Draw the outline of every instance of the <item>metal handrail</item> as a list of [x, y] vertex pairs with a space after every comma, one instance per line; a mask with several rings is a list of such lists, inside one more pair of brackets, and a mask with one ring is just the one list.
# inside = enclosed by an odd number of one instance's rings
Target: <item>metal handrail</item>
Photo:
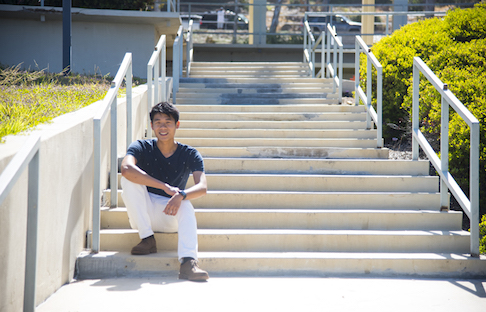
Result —
[[[343, 45], [336, 32], [334, 28], [328, 23], [326, 28], [327, 32], [327, 76], [332, 77], [333, 81], [333, 92], [336, 92], [336, 85], [338, 89], [339, 103], [342, 103], [342, 84], [343, 70]], [[332, 40], [333, 54], [333, 65], [331, 65], [330, 56], [331, 44]], [[339, 65], [337, 60], [338, 56], [337, 48], [339, 48]], [[339, 75], [337, 72], [339, 67]], [[325, 53], [322, 50], [321, 53]]]
[[[166, 48], [167, 44], [166, 39], [166, 35], [161, 35], [147, 66], [147, 112], [150, 112], [153, 106], [159, 102], [167, 100], [167, 91], [165, 86], [166, 82]], [[147, 127], [146, 134], [147, 138], [152, 138], [152, 132], [150, 126], [150, 117], [147, 113]], [[155, 84], [155, 88], [153, 88], [154, 82]]]
[[193, 61], [194, 50], [193, 49], [193, 20], [190, 20], [189, 23], [187, 34], [186, 59], [186, 77], [189, 77], [191, 69], [191, 64]]
[[131, 122], [132, 118], [132, 53], [126, 53], [119, 69], [111, 85], [110, 89], [104, 97], [102, 107], [95, 116], [93, 120], [94, 152], [94, 175], [93, 198], [92, 231], [92, 252], [99, 253], [100, 243], [100, 219], [101, 197], [102, 192], [101, 187], [101, 132], [102, 124], [110, 108], [111, 121], [110, 138], [111, 136], [110, 163], [110, 187], [111, 191], [110, 202], [110, 207], [117, 207], [118, 203], [118, 198], [117, 194], [118, 186], [118, 166], [117, 143], [117, 94], [124, 77], [126, 80], [127, 126], [126, 137], [127, 147], [132, 141], [132, 126]]
[[174, 41], [173, 46], [173, 57], [172, 71], [173, 73], [172, 98], [174, 105], [176, 102], [176, 95], [179, 89], [179, 80], [182, 76], [183, 70], [183, 26], [181, 25], [178, 30], [177, 35]]
[[178, 0], [167, 0], [167, 12], [180, 12], [180, 1]]
[[[419, 144], [424, 151], [440, 176], [440, 189], [441, 207], [449, 208], [449, 199], [448, 190], [450, 189], [456, 199], [470, 220], [470, 252], [472, 257], [479, 257], [479, 149], [480, 127], [479, 122], [448, 88], [447, 84], [442, 83], [441, 81], [419, 57], [414, 57], [413, 64], [413, 95], [412, 118], [412, 160], [418, 160], [419, 150]], [[470, 194], [468, 199], [449, 171], [449, 106], [453, 108], [463, 119], [470, 126], [470, 171], [469, 182]], [[441, 134], [440, 159], [421, 132], [419, 128], [419, 99], [420, 73], [422, 73], [441, 95]]]
[[[305, 20], [304, 23], [304, 39], [303, 62], [308, 64], [310, 70], [312, 74], [312, 77], [315, 77], [315, 54], [312, 53], [312, 49], [315, 44], [316, 41], [312, 32], [310, 28], [309, 24], [307, 20]], [[322, 56], [322, 51], [321, 53], [321, 58]]]
[[[371, 130], [371, 119], [374, 121], [377, 128], [377, 148], [383, 148], [382, 129], [382, 85], [383, 67], [360, 36], [356, 36], [355, 43], [355, 94], [355, 106], [359, 105], [360, 98], [362, 100], [367, 111], [367, 128]], [[360, 76], [359, 72], [360, 66], [360, 55], [362, 52], [366, 54], [367, 60], [367, 77], [366, 96], [360, 85]], [[374, 66], [377, 72], [377, 81], [376, 85], [377, 93], [377, 109], [376, 112], [372, 105], [372, 65]]]
[[[339, 103], [342, 103], [342, 95], [343, 59], [343, 44], [330, 24], [327, 24], [326, 31], [321, 33], [317, 40], [314, 37], [307, 19], [304, 20], [304, 40], [303, 61], [308, 64], [310, 70], [313, 78], [318, 77], [316, 78], [324, 77], [325, 71], [327, 78], [332, 78], [333, 82], [333, 93], [337, 90]], [[319, 44], [321, 44], [321, 69], [316, 75], [315, 71], [316, 67], [315, 59], [315, 55], [318, 50]], [[333, 49], [333, 61], [331, 64], [331, 58], [330, 54], [331, 48], [331, 44]], [[327, 40], [326, 49], [324, 49], [324, 39], [327, 33]], [[324, 60], [326, 54], [326, 66], [324, 66], [325, 61]]]
[[40, 140], [40, 135], [32, 135], [26, 142], [9, 163], [0, 176], [0, 206], [6, 198], [26, 167], [28, 166], [28, 185], [27, 232], [25, 264], [24, 293], [23, 311], [35, 312], [36, 290], [37, 252], [38, 213], [39, 191], [39, 162]]

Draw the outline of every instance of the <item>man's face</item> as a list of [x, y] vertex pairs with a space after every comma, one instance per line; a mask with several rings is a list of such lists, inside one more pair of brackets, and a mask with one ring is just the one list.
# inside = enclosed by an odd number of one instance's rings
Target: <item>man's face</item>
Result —
[[179, 126], [179, 122], [176, 123], [173, 118], [165, 114], [157, 113], [154, 117], [152, 123], [152, 128], [158, 140], [165, 141], [173, 141], [174, 139], [176, 130]]

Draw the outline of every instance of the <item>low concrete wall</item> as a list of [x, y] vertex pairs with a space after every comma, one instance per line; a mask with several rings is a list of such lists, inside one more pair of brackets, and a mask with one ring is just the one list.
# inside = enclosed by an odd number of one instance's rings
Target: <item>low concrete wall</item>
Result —
[[[76, 257], [86, 246], [85, 232], [91, 228], [93, 185], [93, 116], [103, 107], [100, 101], [74, 112], [58, 117], [52, 123], [39, 126], [33, 131], [14, 136], [6, 136], [6, 143], [0, 145], [0, 171], [2, 171], [27, 139], [29, 134], [41, 133], [38, 238], [37, 291], [36, 304], [41, 303], [64, 284], [72, 280], [74, 275]], [[27, 169], [25, 171], [0, 207], [0, 311], [21, 311], [23, 304], [27, 208]], [[145, 129], [147, 109], [146, 104], [147, 99], [146, 84], [133, 89], [133, 140], [143, 138]], [[124, 98], [118, 100], [118, 156], [124, 155], [126, 150], [126, 102]], [[103, 127], [102, 153], [103, 183], [108, 184], [109, 134], [109, 115]]]

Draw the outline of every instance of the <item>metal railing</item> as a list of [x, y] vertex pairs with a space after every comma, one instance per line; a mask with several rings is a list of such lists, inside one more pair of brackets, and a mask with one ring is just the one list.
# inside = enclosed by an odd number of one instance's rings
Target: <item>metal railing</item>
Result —
[[180, 12], [180, 0], [167, 0], [167, 12]]
[[[480, 127], [479, 122], [448, 88], [447, 84], [442, 83], [441, 81], [419, 57], [414, 57], [413, 64], [413, 95], [412, 118], [412, 156], [413, 160], [418, 160], [419, 152], [419, 145], [424, 151], [440, 176], [440, 189], [441, 207], [449, 207], [449, 197], [448, 190], [450, 189], [456, 199], [470, 220], [470, 252], [472, 257], [479, 257], [479, 149]], [[448, 168], [449, 164], [448, 156], [449, 154], [449, 106], [453, 108], [463, 119], [470, 126], [470, 155], [469, 200], [450, 173]], [[422, 73], [441, 95], [441, 135], [440, 152], [441, 158], [439, 158], [422, 133], [419, 128], [419, 99], [420, 73]]]
[[[358, 17], [373, 15], [380, 17], [381, 22], [373, 22], [374, 28], [374, 33], [360, 34], [363, 38], [373, 36], [387, 36], [397, 29], [397, 25], [393, 23], [394, 17], [406, 17], [405, 23], [410, 23], [421, 18], [436, 17], [444, 16], [450, 9], [471, 7], [476, 3], [454, 3], [418, 4], [364, 4], [360, 3], [348, 4], [332, 4], [316, 3], [312, 4], [296, 3], [249, 3], [236, 0], [231, 3], [203, 2], [187, 2], [181, 3], [182, 10], [190, 16], [195, 15], [203, 16], [206, 11], [215, 11], [222, 7], [226, 10], [231, 10], [235, 13], [243, 14], [248, 18], [250, 8], [257, 9], [264, 7], [266, 12], [283, 8], [288, 8], [287, 13], [280, 11], [280, 21], [287, 20], [284, 25], [286, 30], [281, 29], [275, 32], [268, 32], [266, 27], [255, 29], [251, 32], [247, 29], [242, 29], [233, 26], [232, 30], [218, 29], [209, 31], [201, 28], [195, 30], [197, 44], [205, 44], [206, 34], [233, 36], [231, 43], [250, 44], [246, 36], [283, 36], [294, 37], [297, 41], [302, 34], [301, 28], [302, 24], [303, 12], [311, 12], [316, 15], [342, 15], [358, 21]], [[203, 25], [213, 24], [218, 22], [202, 20]], [[353, 37], [357, 34], [341, 33], [342, 36]], [[407, 10], [407, 6], [419, 10], [417, 11]], [[220, 40], [219, 43], [225, 44], [227, 40]], [[343, 44], [347, 47], [347, 42], [343, 39]], [[371, 8], [374, 12], [366, 11]]]
[[[326, 30], [327, 30], [326, 56], [327, 63], [326, 66], [326, 74], [327, 78], [331, 77], [333, 80], [333, 92], [336, 92], [336, 86], [338, 90], [339, 103], [342, 103], [342, 89], [343, 81], [342, 83], [343, 73], [343, 45], [341, 41], [337, 35], [334, 28], [332, 28], [330, 24], [327, 24]], [[331, 65], [330, 50], [331, 52], [331, 44], [333, 49], [333, 61]], [[337, 50], [339, 47], [339, 56]], [[339, 58], [339, 66], [337, 60]], [[339, 75], [338, 72], [338, 67], [339, 69]], [[323, 51], [320, 52], [323, 53]]]
[[187, 41], [186, 48], [186, 77], [189, 77], [191, 69], [191, 64], [193, 61], [194, 50], [193, 47], [193, 20], [190, 20], [188, 29], [186, 43]]
[[307, 63], [312, 74], [312, 77], [316, 77], [315, 70], [316, 70], [315, 65], [315, 52], [320, 42], [321, 43], [321, 69], [317, 76], [319, 77], [323, 77], [324, 63], [324, 54], [322, 51], [324, 51], [324, 42], [323, 38], [324, 36], [324, 32], [322, 32], [317, 41], [316, 41], [312, 32], [309, 25], [308, 21], [304, 21], [304, 39], [303, 54], [304, 60], [303, 58], [304, 63]]
[[[374, 121], [377, 128], [377, 147], [379, 148], [383, 147], [382, 130], [382, 88], [383, 70], [382, 66], [371, 51], [371, 50], [366, 44], [360, 36], [356, 36], [355, 43], [355, 94], [355, 105], [359, 105], [360, 99], [362, 100], [366, 108], [367, 114], [367, 128], [371, 130], [371, 119]], [[362, 52], [366, 54], [367, 60], [367, 78], [366, 95], [360, 85], [360, 76], [359, 72], [360, 66], [360, 56]], [[372, 66], [375, 67], [377, 74], [376, 86], [377, 94], [377, 110], [375, 111], [372, 105]]]
[[173, 103], [176, 104], [176, 95], [179, 89], [179, 80], [182, 76], [183, 72], [183, 46], [184, 40], [183, 36], [184, 34], [183, 30], [183, 26], [181, 25], [178, 30], [177, 35], [174, 41], [173, 46], [173, 55], [172, 74], [173, 80], [172, 95]]
[[132, 141], [132, 53], [126, 53], [124, 57], [121, 65], [113, 81], [109, 90], [104, 98], [102, 107], [94, 117], [93, 121], [94, 161], [93, 205], [92, 224], [92, 251], [96, 253], [99, 252], [100, 244], [100, 219], [101, 197], [102, 193], [101, 186], [101, 146], [102, 124], [106, 117], [110, 109], [110, 157], [109, 161], [110, 165], [110, 187], [111, 191], [110, 202], [110, 207], [117, 207], [118, 203], [118, 198], [117, 194], [118, 186], [118, 166], [117, 143], [117, 95], [124, 78], [126, 79], [126, 115], [127, 120], [126, 141], [127, 147]]
[[26, 142], [9, 163], [0, 176], [0, 206], [6, 198], [26, 167], [28, 166], [28, 178], [27, 227], [27, 231], [25, 264], [24, 293], [23, 311], [30, 312], [35, 312], [36, 290], [37, 254], [38, 214], [39, 188], [39, 163], [40, 135], [33, 135]]
[[[147, 66], [147, 112], [151, 111], [152, 107], [163, 100], [163, 101], [167, 101], [166, 74], [166, 48], [167, 44], [166, 39], [166, 35], [161, 35]], [[146, 138], [152, 138], [152, 131], [150, 125], [150, 115], [147, 113], [147, 123]]]
[[[312, 74], [312, 78], [324, 78], [324, 72], [327, 78], [332, 78], [333, 82], [333, 92], [338, 92], [339, 100], [340, 104], [342, 101], [342, 89], [343, 67], [343, 46], [334, 29], [327, 23], [326, 32], [323, 31], [317, 40], [315, 39], [307, 20], [304, 23], [304, 46], [303, 53], [304, 63], [307, 63]], [[315, 55], [317, 51], [321, 53], [321, 68], [317, 74], [315, 73], [316, 69]], [[332, 47], [333, 51], [333, 59], [331, 64], [331, 57], [330, 52]], [[326, 49], [324, 49], [324, 39], [327, 35]], [[318, 49], [320, 43], [322, 49]]]

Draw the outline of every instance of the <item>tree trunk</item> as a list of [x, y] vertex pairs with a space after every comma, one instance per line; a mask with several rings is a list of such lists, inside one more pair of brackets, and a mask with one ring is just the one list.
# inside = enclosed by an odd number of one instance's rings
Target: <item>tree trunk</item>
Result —
[[280, 4], [282, 3], [282, 0], [278, 0], [277, 4], [275, 7], [274, 14], [272, 20], [271, 26], [269, 32], [270, 33], [276, 33], [277, 28], [279, 21], [279, 16], [281, 8]]

